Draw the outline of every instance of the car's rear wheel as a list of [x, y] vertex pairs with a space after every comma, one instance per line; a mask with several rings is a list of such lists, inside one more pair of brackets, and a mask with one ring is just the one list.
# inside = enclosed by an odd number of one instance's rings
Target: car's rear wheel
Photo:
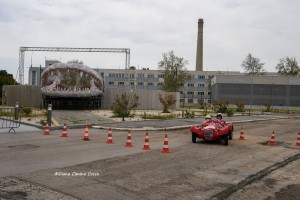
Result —
[[226, 146], [228, 145], [228, 139], [229, 139], [228, 135], [224, 135], [223, 138], [224, 141]]
[[196, 143], [197, 137], [196, 133], [192, 133], [192, 142], [195, 143]]
[[228, 131], [228, 136], [229, 140], [232, 140], [233, 138], [233, 132], [232, 131]]

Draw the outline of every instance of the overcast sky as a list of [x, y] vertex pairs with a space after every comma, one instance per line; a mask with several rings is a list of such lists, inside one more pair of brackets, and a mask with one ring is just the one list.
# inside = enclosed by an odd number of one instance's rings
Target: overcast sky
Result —
[[[131, 48], [131, 65], [141, 68], [157, 69], [157, 64], [162, 58], [162, 54], [173, 50], [177, 56], [185, 58], [189, 62], [187, 70], [194, 70], [196, 59], [197, 23], [199, 18], [204, 18], [204, 70], [215, 71], [244, 71], [241, 65], [247, 54], [250, 53], [264, 62], [266, 71], [274, 71], [279, 59], [287, 56], [296, 58], [300, 63], [300, 0], [294, 0], [159, 0], [10, 0], [0, 0], [0, 69], [4, 69], [16, 76], [19, 63], [19, 47], [70, 47], [103, 48]], [[43, 52], [25, 52], [25, 83], [28, 76], [28, 68], [31, 64], [35, 66], [44, 65], [45, 59], [55, 59], [65, 62], [74, 59], [82, 60], [84, 64], [93, 68], [125, 68], [125, 54], [99, 53], [65, 53]]]

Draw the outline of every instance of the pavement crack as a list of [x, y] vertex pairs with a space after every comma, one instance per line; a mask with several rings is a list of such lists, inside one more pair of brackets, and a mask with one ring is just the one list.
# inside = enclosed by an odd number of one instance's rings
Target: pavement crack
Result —
[[229, 197], [235, 192], [254, 182], [263, 178], [267, 175], [274, 171], [283, 167], [296, 160], [300, 159], [300, 153], [297, 154], [292, 156], [283, 161], [275, 163], [275, 164], [264, 169], [255, 174], [249, 176], [237, 184], [222, 191], [212, 196], [210, 199], [214, 199], [216, 200], [221, 199], [225, 199]]

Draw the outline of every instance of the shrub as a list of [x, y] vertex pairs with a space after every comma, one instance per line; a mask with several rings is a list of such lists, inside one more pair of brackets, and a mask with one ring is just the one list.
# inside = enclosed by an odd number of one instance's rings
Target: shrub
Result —
[[271, 112], [271, 105], [269, 101], [266, 101], [263, 105], [267, 108], [263, 111], [267, 112]]
[[137, 95], [133, 94], [133, 95], [131, 94], [127, 95], [126, 93], [122, 93], [121, 96], [117, 95], [112, 106], [114, 117], [127, 117], [131, 116], [131, 111], [139, 105], [138, 100], [139, 102], [139, 98]]
[[25, 117], [29, 117], [32, 112], [32, 109], [28, 107], [24, 107], [22, 110], [23, 114], [24, 112]]
[[228, 109], [227, 109], [226, 113], [228, 117], [229, 116], [230, 117], [234, 115], [234, 109], [230, 109], [232, 108]]
[[229, 102], [228, 100], [214, 100], [212, 103], [215, 109], [214, 110], [218, 113], [226, 113]]
[[170, 113], [169, 108], [176, 103], [176, 97], [173, 95], [165, 95], [163, 98], [161, 93], [160, 95], [159, 93], [159, 100], [163, 107], [163, 113]]
[[184, 114], [185, 118], [194, 118], [195, 114], [195, 112], [190, 110], [191, 109], [187, 110], [189, 109], [186, 109]]
[[235, 103], [235, 104], [237, 107], [236, 111], [239, 112], [245, 112], [244, 108], [245, 106], [245, 102], [241, 100], [237, 100]]
[[164, 120], [177, 118], [177, 115], [176, 114], [160, 115], [156, 115], [146, 114], [144, 111], [144, 114], [140, 117], [143, 119], [157, 119]]

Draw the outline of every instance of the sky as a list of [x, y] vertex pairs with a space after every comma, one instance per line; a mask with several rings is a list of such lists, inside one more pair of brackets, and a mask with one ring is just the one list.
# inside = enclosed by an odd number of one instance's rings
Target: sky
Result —
[[[204, 19], [204, 47], [203, 70], [208, 71], [245, 71], [240, 65], [249, 52], [265, 64], [264, 69], [269, 72], [276, 72], [275, 67], [281, 58], [287, 57], [294, 57], [300, 63], [300, 0], [159, 0], [8, 0], [0, 0], [0, 69], [17, 76], [19, 64], [19, 47], [63, 47], [86, 48], [129, 48], [131, 52], [130, 65], [139, 68], [159, 69], [157, 64], [162, 58], [162, 54], [174, 51], [176, 56], [185, 58], [188, 62], [187, 70], [195, 70], [197, 37], [197, 24], [199, 17]], [[125, 54], [111, 53], [73, 53], [39, 52], [25, 52], [24, 79], [26, 83], [28, 76], [28, 69], [31, 65], [36, 66], [44, 65], [46, 59], [54, 59], [64, 62], [76, 59], [83, 61], [85, 65], [94, 68], [125, 69]]]

